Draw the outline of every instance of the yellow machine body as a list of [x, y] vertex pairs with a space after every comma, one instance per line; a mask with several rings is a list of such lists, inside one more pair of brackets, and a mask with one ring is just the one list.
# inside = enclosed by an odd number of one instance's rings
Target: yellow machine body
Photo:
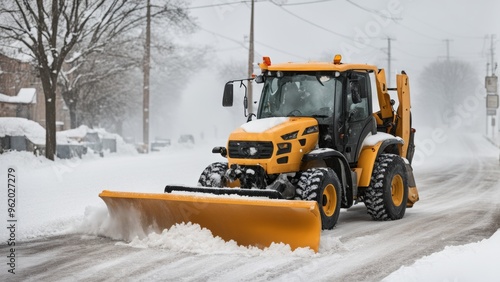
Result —
[[[120, 222], [122, 226], [135, 225], [129, 211], [139, 212], [142, 229], [161, 231], [181, 222], [190, 222], [198, 224], [225, 240], [234, 240], [241, 245], [266, 247], [274, 242], [290, 244], [291, 248], [308, 247], [318, 252], [323, 218], [325, 213], [330, 217], [338, 206], [325, 202], [330, 198], [336, 201], [342, 197], [342, 205], [350, 206], [357, 196], [356, 191], [369, 187], [377, 158], [391, 144], [391, 153], [410, 160], [413, 153], [413, 132], [410, 117], [410, 97], [408, 77], [404, 72], [396, 77], [397, 89], [388, 89], [384, 70], [371, 65], [357, 64], [343, 64], [337, 56], [333, 62], [286, 63], [273, 65], [267, 56], [260, 66], [263, 74], [286, 72], [330, 72], [334, 74], [346, 72], [359, 72], [374, 73], [377, 95], [380, 111], [373, 114], [373, 125], [378, 127], [387, 126], [384, 131], [372, 132], [381, 140], [368, 144], [359, 145], [359, 156], [354, 163], [345, 161], [341, 153], [332, 149], [318, 147], [320, 130], [317, 119], [313, 117], [300, 117], [288, 116], [257, 119], [241, 126], [230, 134], [225, 148], [217, 147], [213, 149], [228, 159], [226, 169], [235, 171], [241, 167], [253, 172], [250, 168], [260, 168], [263, 181], [280, 181], [290, 179], [296, 173], [313, 168], [333, 168], [338, 177], [325, 184], [328, 189], [318, 200], [275, 199], [247, 196], [210, 195], [200, 193], [164, 193], [153, 194], [104, 191], [99, 195], [107, 205], [111, 219]], [[404, 169], [409, 187], [407, 206], [411, 207], [419, 198], [411, 166], [407, 161]], [[239, 190], [240, 180], [231, 179], [221, 183], [222, 187], [236, 187], [229, 190]], [[397, 91], [398, 109], [393, 111], [389, 90]], [[398, 176], [393, 181], [393, 187], [403, 187], [402, 178]], [[266, 193], [273, 189], [272, 185], [262, 184], [260, 188]], [[395, 204], [403, 198], [396, 192], [392, 197]], [[338, 184], [339, 180], [343, 189], [340, 194]], [[214, 178], [224, 178], [226, 174], [221, 174]], [[343, 134], [339, 133], [338, 139], [342, 140]], [[198, 191], [193, 186], [190, 191]], [[243, 187], [252, 190], [256, 187]]]

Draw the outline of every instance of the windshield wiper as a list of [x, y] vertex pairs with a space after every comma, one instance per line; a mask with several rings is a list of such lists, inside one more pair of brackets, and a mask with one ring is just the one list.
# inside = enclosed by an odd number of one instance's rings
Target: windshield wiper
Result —
[[316, 78], [319, 83], [323, 86], [325, 85], [321, 82], [320, 77], [319, 75], [316, 75]]

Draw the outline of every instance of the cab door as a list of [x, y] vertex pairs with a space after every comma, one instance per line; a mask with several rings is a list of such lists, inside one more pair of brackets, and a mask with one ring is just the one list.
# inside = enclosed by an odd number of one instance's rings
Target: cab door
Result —
[[368, 74], [364, 72], [353, 71], [347, 75], [344, 94], [344, 116], [345, 123], [343, 135], [344, 143], [344, 155], [350, 163], [356, 163], [361, 149], [361, 145], [365, 137], [374, 130], [375, 122], [372, 113], [371, 97], [370, 80]]

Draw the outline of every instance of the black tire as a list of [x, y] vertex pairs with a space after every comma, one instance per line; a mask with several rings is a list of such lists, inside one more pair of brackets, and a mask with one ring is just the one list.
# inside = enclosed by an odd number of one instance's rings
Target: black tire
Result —
[[226, 180], [225, 175], [228, 168], [228, 164], [224, 162], [215, 162], [205, 168], [200, 177], [198, 181], [198, 186], [211, 187], [216, 187], [218, 188], [225, 187], [227, 181]]
[[400, 156], [392, 154], [381, 154], [377, 159], [374, 165], [370, 186], [366, 191], [365, 196], [365, 203], [368, 212], [371, 216], [373, 220], [395, 220], [403, 218], [405, 213], [408, 196], [408, 182], [405, 163]]
[[341, 185], [337, 175], [331, 168], [312, 168], [300, 173], [296, 186], [296, 191], [297, 199], [304, 200], [318, 201], [321, 217], [322, 229], [332, 229], [336, 224], [339, 218], [341, 203]]

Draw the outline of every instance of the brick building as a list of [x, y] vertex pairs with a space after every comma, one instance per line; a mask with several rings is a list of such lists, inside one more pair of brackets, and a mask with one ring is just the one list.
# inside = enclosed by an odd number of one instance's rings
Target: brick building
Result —
[[[18, 59], [10, 57], [0, 53], [0, 117], [21, 117], [36, 121], [43, 126], [45, 126], [45, 109], [44, 96], [41, 82], [38, 76], [37, 70], [28, 62]], [[69, 117], [69, 112], [58, 90], [57, 97], [56, 112], [57, 122], [57, 129], [62, 130], [69, 129], [70, 124]]]

